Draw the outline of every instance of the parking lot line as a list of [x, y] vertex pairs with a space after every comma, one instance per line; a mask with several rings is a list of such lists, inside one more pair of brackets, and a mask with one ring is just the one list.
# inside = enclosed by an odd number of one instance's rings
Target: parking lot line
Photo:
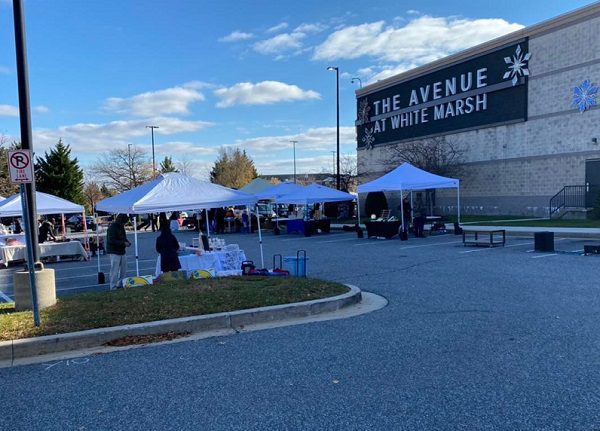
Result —
[[319, 244], [331, 243], [345, 241], [354, 240], [358, 238], [352, 237], [348, 238], [338, 239], [334, 240], [320, 241], [316, 242]]
[[12, 298], [11, 298], [5, 294], [1, 291], [0, 292], [0, 299], [1, 299], [5, 302], [13, 302]]
[[549, 254], [534, 256], [531, 257], [535, 259], [549, 257], [553, 256], [557, 256], [559, 254], [557, 253], [552, 253], [554, 254]]
[[472, 250], [468, 250], [459, 252], [460, 253], [471, 253], [476, 252], [485, 251], [493, 249], [500, 249], [505, 248], [516, 247], [534, 244], [532, 243], [524, 243], [522, 244], [518, 244], [506, 245], [503, 247], [488, 247], [480, 248]]

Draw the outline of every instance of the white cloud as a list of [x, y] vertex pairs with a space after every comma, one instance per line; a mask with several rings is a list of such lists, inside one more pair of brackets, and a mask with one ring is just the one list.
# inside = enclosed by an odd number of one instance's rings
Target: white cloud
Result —
[[[291, 173], [293, 169], [293, 145], [290, 141], [296, 141], [296, 162], [298, 174], [326, 172], [331, 171], [332, 157], [331, 151], [336, 151], [336, 127], [323, 127], [321, 128], [311, 128], [299, 133], [275, 136], [267, 136], [238, 140], [228, 146], [244, 148], [252, 158], [258, 171], [262, 175]], [[340, 127], [340, 152], [342, 156], [346, 154], [354, 154], [356, 147], [356, 133], [354, 127]]]
[[249, 33], [238, 31], [237, 30], [230, 33], [230, 34], [219, 39], [220, 42], [234, 42], [241, 41], [253, 38], [255, 36], [251, 33]]
[[302, 48], [302, 41], [306, 36], [306, 34], [301, 32], [296, 32], [292, 33], [283, 33], [268, 39], [257, 42], [253, 46], [254, 50], [261, 54], [268, 55], [277, 55], [294, 50], [298, 50]]
[[17, 106], [9, 105], [0, 105], [0, 116], [5, 116], [18, 117], [19, 115], [19, 110]]
[[222, 100], [217, 103], [217, 107], [224, 108], [239, 105], [260, 105], [299, 100], [305, 100], [320, 99], [320, 94], [311, 90], [303, 90], [297, 86], [275, 81], [263, 81], [255, 84], [247, 82], [238, 83], [231, 87], [218, 89], [213, 93]]
[[179, 154], [184, 155], [187, 157], [193, 157], [216, 156], [218, 153], [218, 149], [214, 147], [208, 147], [196, 143], [185, 141], [170, 141], [168, 142], [159, 144], [155, 144], [155, 150], [156, 154], [174, 155], [173, 156], [175, 160]]
[[283, 22], [281, 23], [276, 25], [266, 30], [266, 33], [275, 33], [286, 29], [287, 27], [288, 29], [288, 24], [287, 22]]
[[189, 105], [195, 102], [205, 100], [204, 95], [197, 90], [207, 84], [194, 81], [189, 83], [174, 87], [156, 91], [147, 92], [127, 98], [112, 97], [107, 99], [104, 106], [106, 110], [114, 112], [131, 114], [137, 116], [151, 116], [169, 114], [188, 114]]
[[47, 113], [51, 110], [49, 108], [44, 105], [38, 105], [33, 108], [34, 113], [35, 112], [40, 113]]
[[319, 23], [304, 23], [300, 25], [293, 31], [307, 34], [312, 33], [317, 33], [322, 31], [326, 29], [326, 26]]
[[110, 148], [129, 143], [131, 139], [149, 135], [147, 125], [151, 124], [160, 126], [155, 131], [155, 135], [170, 135], [179, 133], [192, 132], [212, 126], [212, 123], [201, 121], [189, 121], [168, 117], [157, 117], [153, 118], [122, 121], [115, 121], [107, 123], [81, 123], [60, 127], [56, 129], [42, 129], [34, 130], [35, 142], [46, 148], [53, 146], [61, 137], [65, 143], [70, 145], [74, 153], [92, 153], [103, 152]]
[[385, 26], [385, 22], [381, 21], [346, 27], [331, 34], [325, 42], [315, 48], [314, 59], [319, 60], [353, 59], [365, 56], [375, 57], [379, 60], [423, 64], [511, 32], [521, 29], [522, 25], [508, 22], [502, 19], [468, 19], [453, 17], [418, 16], [401, 27]]

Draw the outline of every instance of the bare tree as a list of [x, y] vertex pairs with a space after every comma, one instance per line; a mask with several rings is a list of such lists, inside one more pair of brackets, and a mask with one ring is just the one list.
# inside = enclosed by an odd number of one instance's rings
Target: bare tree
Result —
[[134, 145], [129, 145], [126, 149], [122, 148], [114, 149], [107, 152], [100, 156], [99, 160], [91, 166], [91, 172], [96, 175], [96, 180], [119, 192], [125, 191], [133, 188], [146, 182], [152, 178], [152, 166], [146, 152], [138, 148]]
[[358, 181], [357, 172], [357, 158], [350, 155], [346, 154], [340, 158], [340, 186], [341, 190], [350, 191], [356, 191]]
[[102, 191], [101, 186], [97, 183], [92, 181], [85, 184], [83, 192], [86, 200], [86, 210], [92, 212], [94, 211], [96, 203], [97, 202], [107, 197]]
[[407, 162], [414, 166], [424, 170], [438, 175], [452, 177], [458, 176], [461, 171], [462, 158], [464, 154], [463, 150], [459, 149], [456, 143], [443, 136], [439, 137], [429, 138], [421, 141], [399, 144], [390, 148], [390, 152], [388, 156], [388, 165], [390, 169], [394, 168], [402, 163]]

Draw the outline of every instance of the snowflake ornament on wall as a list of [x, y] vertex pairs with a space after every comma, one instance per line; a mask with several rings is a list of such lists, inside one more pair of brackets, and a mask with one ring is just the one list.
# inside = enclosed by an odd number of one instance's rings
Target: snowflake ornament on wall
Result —
[[582, 113], [588, 109], [592, 107], [597, 105], [596, 98], [598, 90], [598, 87], [591, 84], [590, 80], [584, 80], [581, 85], [573, 88], [572, 102], [572, 106], [578, 109]]
[[515, 86], [518, 82], [519, 76], [529, 76], [528, 64], [527, 63], [531, 57], [531, 53], [523, 53], [519, 44], [516, 49], [515, 53], [512, 57], [505, 57], [504, 59], [505, 63], [509, 65], [508, 68], [509, 70], [503, 75], [503, 79], [512, 78], [512, 85]]
[[367, 97], [361, 100], [359, 107], [358, 116], [358, 120], [360, 124], [364, 124], [368, 123], [370, 119], [369, 114], [371, 108], [370, 108]]
[[375, 138], [373, 132], [373, 128], [368, 129], [370, 128], [365, 127], [365, 133], [363, 139], [362, 137], [362, 141], [365, 145], [365, 148], [368, 150], [373, 148], [373, 144], [375, 140]]

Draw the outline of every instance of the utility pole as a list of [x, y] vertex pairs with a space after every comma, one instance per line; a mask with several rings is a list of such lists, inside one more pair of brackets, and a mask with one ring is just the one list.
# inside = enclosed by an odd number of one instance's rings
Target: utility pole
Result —
[[153, 174], [153, 178], [157, 177], [156, 176], [155, 154], [154, 147], [154, 129], [156, 129], [160, 127], [158, 126], [153, 125], [149, 126], [146, 126], [146, 128], [150, 128], [151, 129], [151, 133], [152, 153], [152, 160]]
[[294, 183], [296, 183], [296, 159], [295, 146], [298, 141], [294, 140], [289, 141], [293, 144], [293, 175]]

